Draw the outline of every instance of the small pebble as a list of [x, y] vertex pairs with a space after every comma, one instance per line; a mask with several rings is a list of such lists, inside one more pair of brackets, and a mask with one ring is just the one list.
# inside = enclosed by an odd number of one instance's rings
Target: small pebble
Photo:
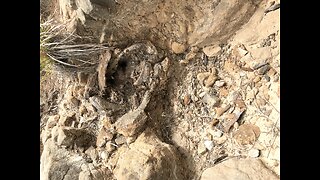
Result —
[[107, 152], [113, 152], [111, 151], [115, 150], [116, 146], [109, 141], [109, 142], [106, 143], [106, 147], [105, 148]]
[[209, 140], [204, 140], [204, 144], [207, 150], [208, 149], [210, 152], [210, 149], [211, 151], [214, 146], [213, 142]]
[[222, 80], [218, 80], [220, 81], [216, 81], [215, 84], [217, 87], [221, 87], [225, 85], [225, 82]]
[[268, 75], [264, 75], [264, 79], [268, 82], [270, 81], [270, 77]]
[[248, 153], [248, 156], [254, 158], [259, 157], [260, 153], [261, 152], [257, 149], [250, 149]]
[[126, 143], [126, 138], [124, 136], [120, 136], [116, 138], [115, 141], [116, 144], [119, 145]]
[[258, 74], [261, 75], [265, 74], [270, 68], [270, 66], [269, 65], [265, 65], [263, 66], [258, 70]]
[[185, 95], [184, 98], [184, 105], [189, 105], [191, 101], [191, 99], [190, 95]]
[[212, 130], [208, 132], [214, 137], [212, 138], [220, 138], [223, 134], [223, 132], [219, 130]]
[[198, 154], [204, 154], [206, 152], [206, 148], [204, 144], [205, 143], [199, 143], [198, 150]]
[[260, 76], [256, 76], [253, 80], [254, 83], [256, 83], [260, 81], [261, 79], [261, 77]]
[[100, 154], [101, 159], [107, 159], [109, 155], [110, 154], [106, 151], [102, 151]]
[[240, 77], [243, 77], [247, 74], [243, 71], [242, 71], [239, 73]]
[[203, 91], [203, 92], [200, 93], [199, 96], [201, 98], [207, 93]]

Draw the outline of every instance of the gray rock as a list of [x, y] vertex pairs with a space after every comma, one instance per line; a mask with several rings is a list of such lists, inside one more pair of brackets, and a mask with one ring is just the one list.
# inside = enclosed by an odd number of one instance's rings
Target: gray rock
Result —
[[60, 148], [55, 144], [51, 138], [44, 143], [44, 147], [43, 152], [41, 156], [40, 167], [40, 179], [43, 180], [56, 180], [60, 179], [69, 180], [78, 179], [79, 174], [81, 171], [81, 165], [86, 163], [82, 157], [78, 155], [70, 153], [66, 149], [62, 148]]
[[246, 159], [241, 159], [233, 158], [228, 160], [227, 160], [220, 163], [213, 167], [207, 169], [202, 173], [201, 178], [200, 180], [213, 180], [217, 179], [218, 180], [222, 179], [225, 180], [279, 180], [280, 178], [270, 170], [265, 167], [262, 162], [258, 159], [254, 159], [250, 158]]
[[270, 65], [266, 65], [262, 66], [259, 70], [258, 68], [258, 73], [259, 75], [263, 75], [271, 68]]

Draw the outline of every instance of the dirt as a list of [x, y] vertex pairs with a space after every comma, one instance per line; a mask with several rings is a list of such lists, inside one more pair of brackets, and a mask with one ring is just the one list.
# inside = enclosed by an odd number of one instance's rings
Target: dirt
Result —
[[[123, 179], [135, 177], [139, 179], [157, 179], [157, 173], [145, 170], [139, 174], [139, 169], [154, 168], [159, 172], [166, 174], [166, 179], [200, 179], [205, 170], [236, 158], [245, 159], [251, 158], [258, 159], [264, 172], [271, 171], [274, 178], [280, 178], [280, 52], [279, 1], [227, 1], [223, 0], [213, 1], [176, 1], [94, 0], [70, 1], [76, 3], [71, 6], [65, 5], [65, 0], [59, 0], [54, 8], [58, 11], [54, 16], [57, 20], [69, 23], [70, 31], [75, 30], [78, 35], [91, 38], [81, 40], [81, 43], [98, 43], [110, 48], [108, 56], [102, 53], [95, 66], [88, 70], [70, 68], [57, 64], [41, 85], [40, 113], [41, 151], [51, 148], [66, 153], [75, 153], [75, 157], [82, 156], [89, 146], [98, 153], [96, 160], [89, 155], [91, 164], [99, 169], [107, 169], [110, 179]], [[49, 153], [42, 153], [42, 179], [46, 179], [46, 169], [51, 169], [46, 160]], [[171, 165], [177, 168], [178, 175], [163, 167], [162, 161], [169, 164], [168, 158], [174, 160]], [[82, 171], [77, 167], [77, 173], [95, 180], [92, 171]], [[125, 159], [129, 156], [141, 156], [133, 160]], [[136, 159], [138, 167], [132, 168]], [[206, 171], [205, 177], [210, 177], [210, 172]], [[155, 144], [150, 139], [155, 139]]]

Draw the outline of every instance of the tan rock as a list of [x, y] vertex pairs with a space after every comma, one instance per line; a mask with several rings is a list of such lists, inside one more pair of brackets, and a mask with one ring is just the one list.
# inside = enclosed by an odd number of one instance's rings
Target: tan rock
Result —
[[197, 153], [200, 155], [205, 153], [207, 149], [204, 144], [203, 142], [200, 142], [198, 145]]
[[208, 57], [212, 57], [218, 53], [221, 49], [221, 47], [219, 46], [208, 46], [204, 48], [203, 47], [203, 51]]
[[129, 149], [122, 153], [118, 160], [116, 167], [113, 172], [117, 180], [137, 179], [141, 180], [158, 179], [171, 179], [173, 180], [184, 179], [181, 172], [181, 165], [178, 164], [178, 160], [175, 149], [171, 146], [162, 142], [154, 135], [149, 131], [141, 134], [135, 142], [130, 145]]
[[98, 147], [102, 147], [106, 142], [111, 140], [112, 139], [114, 135], [110, 130], [105, 128], [106, 127], [102, 127], [99, 132], [98, 137], [97, 135], [96, 146]]
[[182, 44], [177, 42], [173, 42], [171, 45], [172, 51], [177, 54], [180, 54], [184, 52], [187, 48], [185, 44]]
[[223, 107], [220, 107], [216, 108], [216, 113], [217, 117], [219, 117], [231, 107], [229, 104]]
[[265, 167], [262, 162], [258, 159], [251, 159], [253, 158], [242, 159], [232, 158], [230, 159], [222, 162], [214, 166], [215, 167], [207, 168], [202, 174], [200, 180], [212, 180], [216, 179], [231, 180], [237, 179], [238, 180], [279, 180], [280, 178], [270, 170]]
[[260, 135], [260, 128], [258, 126], [251, 124], [244, 124], [240, 126], [239, 125], [239, 130], [235, 132], [233, 136], [236, 141], [240, 144], [243, 145], [254, 144], [254, 143], [258, 138]]

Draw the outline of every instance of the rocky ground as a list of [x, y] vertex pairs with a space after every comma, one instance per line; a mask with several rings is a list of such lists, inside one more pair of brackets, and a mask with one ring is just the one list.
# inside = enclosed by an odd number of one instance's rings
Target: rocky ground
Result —
[[84, 70], [67, 68], [60, 65], [54, 66], [51, 73], [41, 82], [40, 117], [40, 144], [41, 160], [40, 165], [41, 179], [118, 179], [198, 179], [202, 180], [215, 179], [280, 179], [280, 13], [280, 1], [217, 1], [200, 3], [196, 1], [140, 1], [126, 0], [116, 1], [90, 0], [69, 1], [76, 3], [71, 5], [66, 0], [59, 0], [57, 4], [43, 4], [43, 14], [57, 10], [54, 16], [57, 20], [68, 23], [69, 30], [76, 30], [79, 35], [92, 37], [91, 41], [102, 44], [107, 48], [101, 51], [93, 68]]

